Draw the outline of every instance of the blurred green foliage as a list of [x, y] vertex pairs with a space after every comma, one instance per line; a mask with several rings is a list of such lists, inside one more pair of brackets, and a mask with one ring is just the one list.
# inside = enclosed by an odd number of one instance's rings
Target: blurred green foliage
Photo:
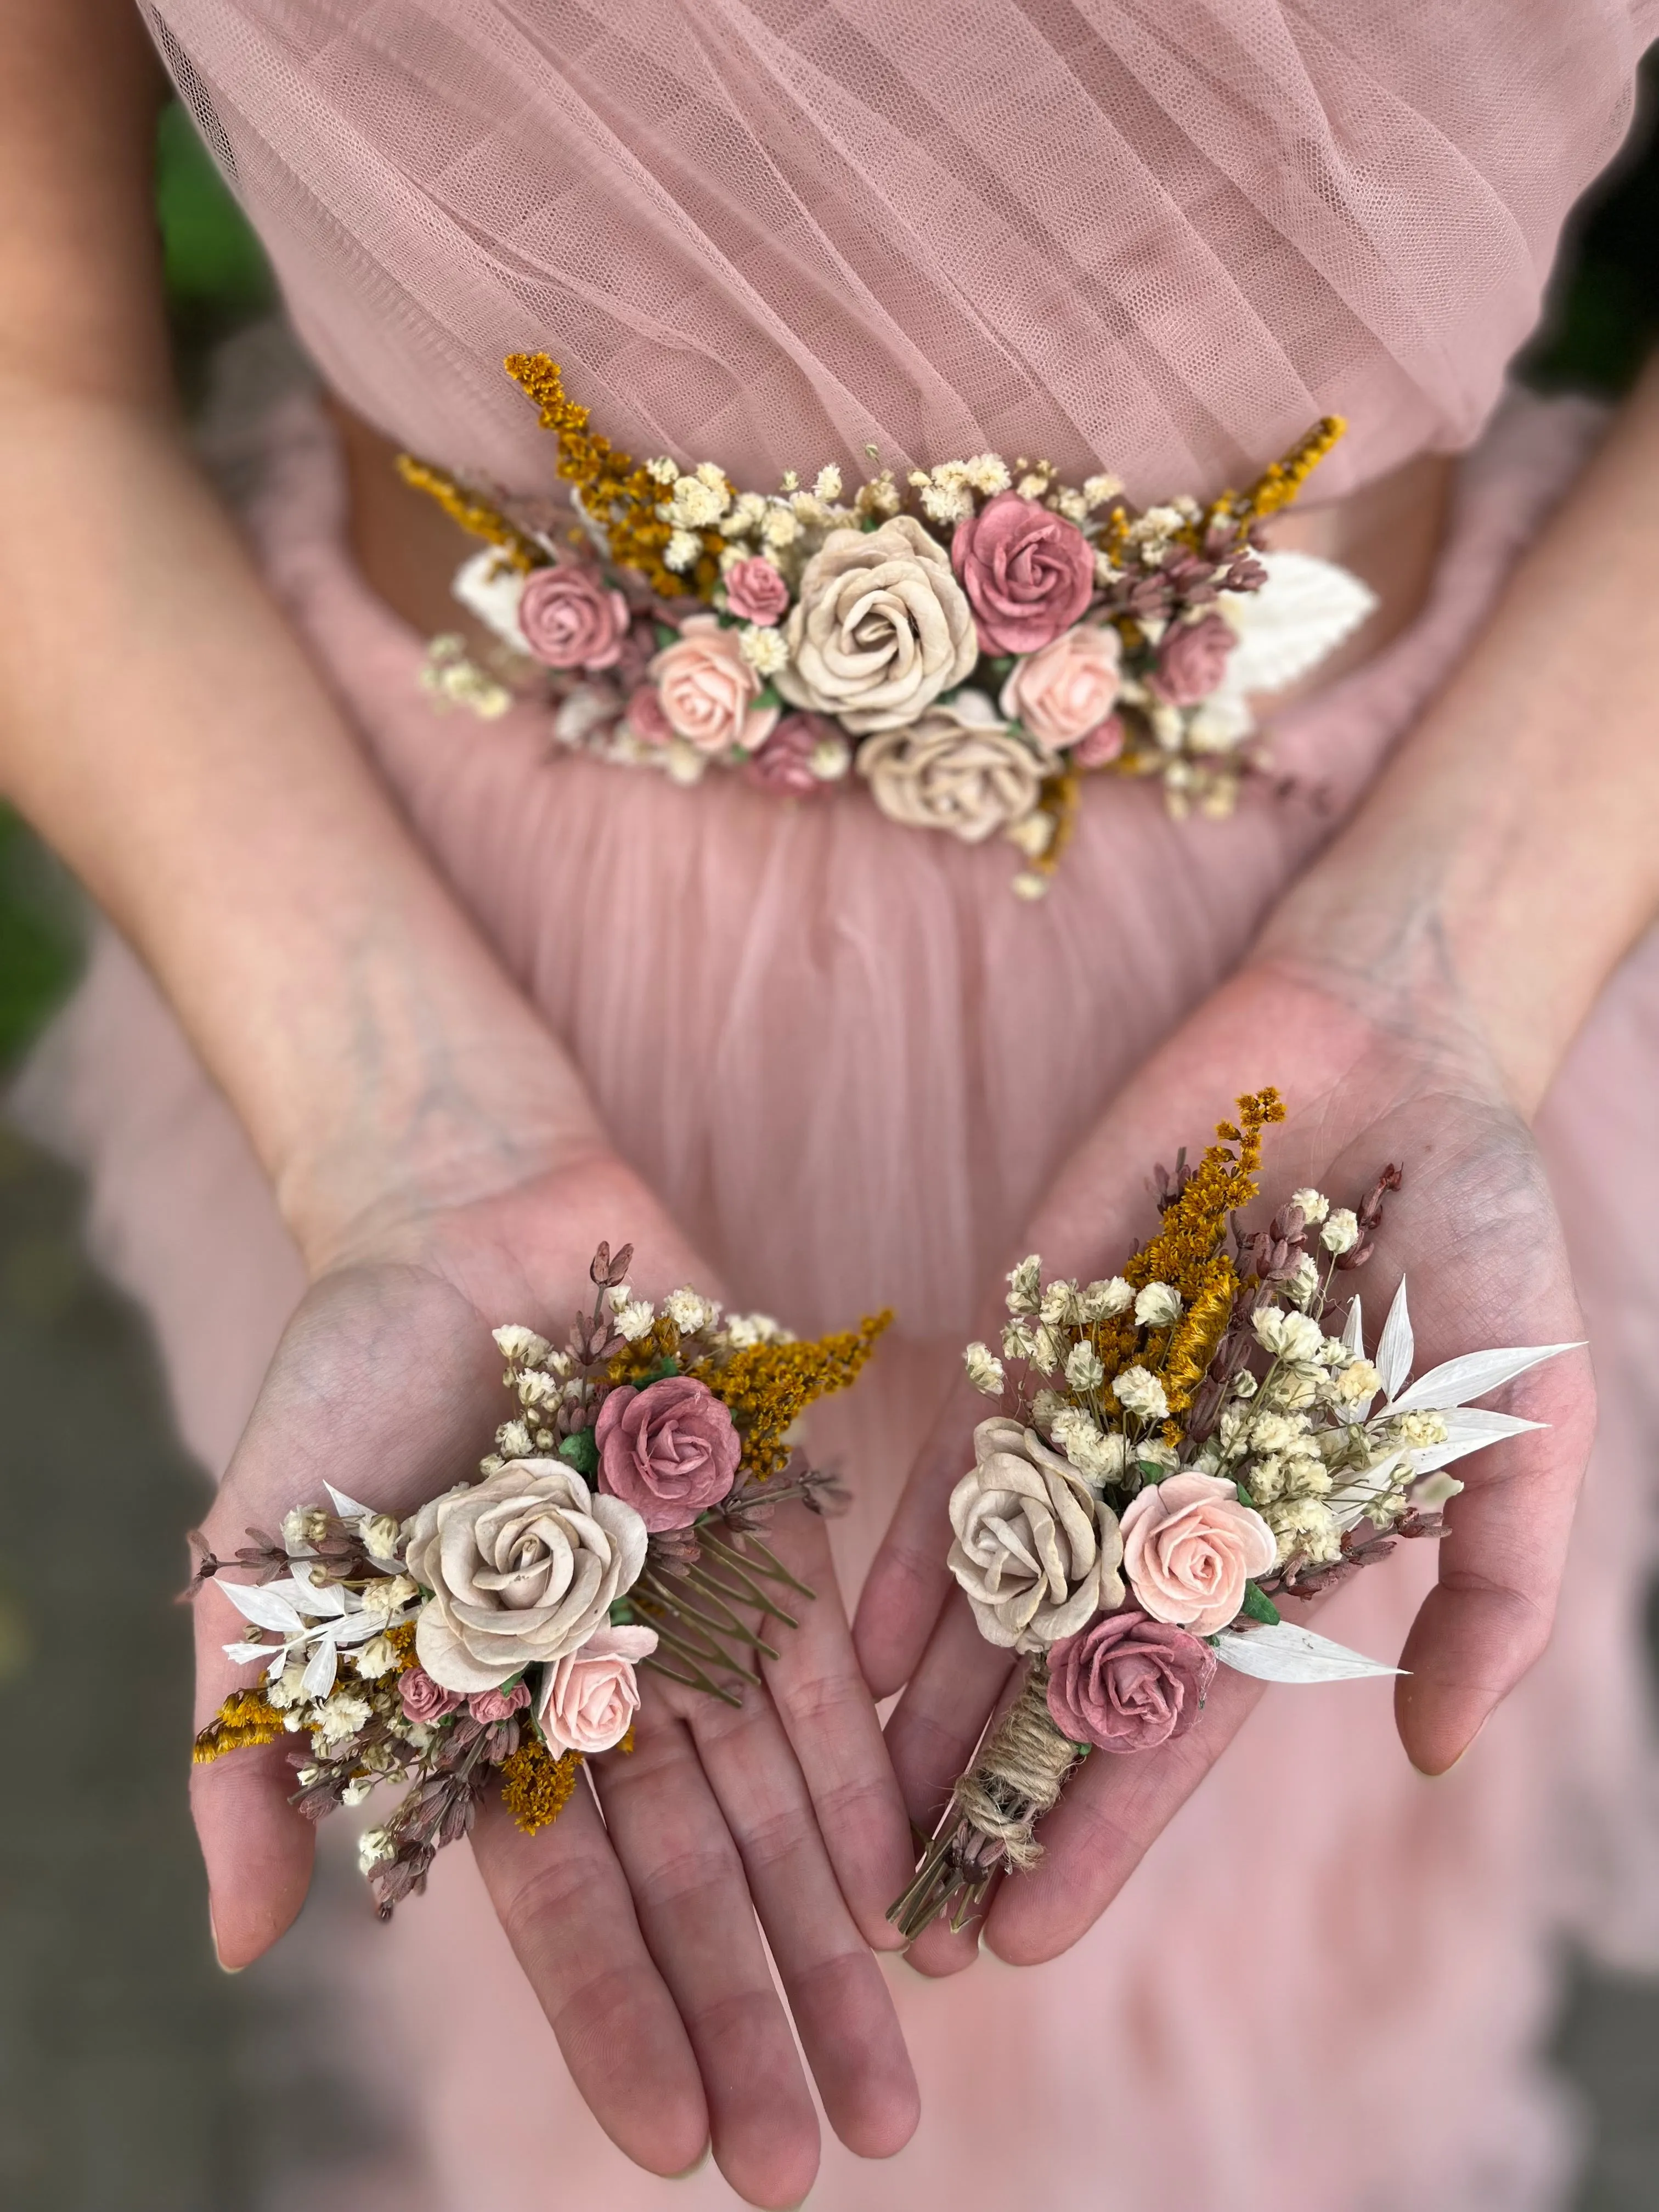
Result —
[[[1659, 48], [1644, 65], [1638, 122], [1621, 157], [1582, 202], [1570, 226], [1540, 329], [1516, 362], [1517, 373], [1535, 388], [1616, 397], [1628, 388], [1659, 331], [1659, 155], [1653, 123], [1659, 108]], [[156, 212], [162, 239], [168, 308], [180, 376], [187, 398], [198, 389], [213, 345], [238, 325], [275, 307], [276, 289], [263, 251], [185, 110], [175, 100], [162, 112], [157, 137]], [[58, 872], [15, 816], [0, 806], [0, 1069], [15, 1059], [71, 984], [80, 961], [73, 901]]]

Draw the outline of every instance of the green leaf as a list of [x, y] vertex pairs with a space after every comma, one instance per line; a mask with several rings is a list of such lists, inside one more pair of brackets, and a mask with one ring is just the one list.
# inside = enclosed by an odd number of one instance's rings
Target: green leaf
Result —
[[1253, 1580], [1246, 1583], [1243, 1599], [1240, 1610], [1243, 1615], [1267, 1626], [1278, 1626], [1282, 1616], [1273, 1602], [1259, 1588]]
[[643, 1385], [678, 1376], [681, 1371], [678, 1359], [672, 1355], [665, 1355], [641, 1379]]
[[597, 1472], [599, 1456], [593, 1430], [586, 1428], [562, 1439], [557, 1448], [557, 1455], [573, 1467], [586, 1479], [591, 1479]]
[[1155, 1484], [1162, 1481], [1172, 1470], [1165, 1467], [1162, 1462], [1152, 1461], [1136, 1461], [1137, 1472], [1142, 1476], [1143, 1484]]
[[784, 702], [775, 684], [769, 680], [762, 688], [757, 697], [757, 705], [761, 708], [781, 708]]
[[658, 621], [653, 625], [653, 632], [659, 649], [665, 649], [678, 641], [679, 633], [670, 625]]

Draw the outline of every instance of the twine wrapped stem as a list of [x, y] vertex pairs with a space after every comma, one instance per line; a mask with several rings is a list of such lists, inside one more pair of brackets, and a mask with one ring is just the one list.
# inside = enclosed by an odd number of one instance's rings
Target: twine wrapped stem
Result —
[[1006, 1866], [1021, 1873], [1035, 1866], [1042, 1853], [1034, 1832], [1036, 1824], [1057, 1802], [1066, 1778], [1086, 1749], [1066, 1738], [1055, 1726], [1047, 1706], [1048, 1668], [1041, 1657], [1032, 1661], [1017, 1699], [986, 1737], [976, 1759], [954, 1787], [949, 1804], [906, 1892], [890, 1908], [886, 1917], [912, 1941], [935, 1918], [954, 1906], [952, 1927], [960, 1929], [976, 1911], [995, 1875]]

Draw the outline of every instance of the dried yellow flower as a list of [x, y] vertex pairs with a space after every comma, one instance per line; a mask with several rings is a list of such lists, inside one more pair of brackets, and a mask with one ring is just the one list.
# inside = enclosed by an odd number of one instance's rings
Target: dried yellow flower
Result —
[[574, 1792], [583, 1754], [571, 1750], [555, 1759], [540, 1739], [526, 1734], [517, 1749], [501, 1763], [501, 1798], [520, 1829], [532, 1835], [555, 1820]]
[[192, 1764], [209, 1764], [228, 1752], [266, 1745], [279, 1739], [285, 1733], [283, 1717], [257, 1689], [234, 1692], [223, 1701], [215, 1719], [196, 1735], [192, 1752]]

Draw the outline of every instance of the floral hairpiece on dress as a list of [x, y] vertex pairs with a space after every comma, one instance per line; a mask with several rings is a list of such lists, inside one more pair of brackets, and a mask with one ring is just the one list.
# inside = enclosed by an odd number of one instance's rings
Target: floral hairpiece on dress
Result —
[[791, 1428], [808, 1403], [853, 1383], [890, 1316], [817, 1341], [797, 1342], [767, 1316], [732, 1315], [688, 1287], [653, 1309], [624, 1280], [632, 1250], [601, 1247], [591, 1268], [597, 1299], [559, 1350], [521, 1325], [495, 1331], [519, 1409], [500, 1429], [477, 1482], [460, 1484], [400, 1522], [327, 1486], [332, 1505], [295, 1508], [275, 1538], [255, 1528], [232, 1559], [203, 1557], [191, 1588], [238, 1569], [253, 1579], [216, 1583], [252, 1630], [225, 1650], [233, 1660], [264, 1668], [263, 1686], [234, 1692], [195, 1741], [197, 1762], [295, 1735], [295, 1806], [312, 1820], [362, 1801], [382, 1781], [408, 1785], [391, 1819], [362, 1837], [359, 1859], [382, 1918], [423, 1882], [438, 1849], [467, 1833], [490, 1781], [526, 1832], [550, 1823], [568, 1799], [585, 1758], [630, 1742], [641, 1667], [734, 1705], [811, 1589], [791, 1575], [762, 1536], [776, 1506], [797, 1500], [820, 1513], [837, 1500], [837, 1485], [796, 1455]]
[[1327, 417], [1245, 492], [1133, 509], [1111, 475], [1067, 485], [1050, 463], [984, 454], [897, 477], [882, 468], [848, 495], [839, 466], [822, 467], [808, 488], [792, 472], [775, 494], [739, 491], [717, 463], [635, 462], [594, 431], [548, 356], [514, 354], [505, 364], [560, 440], [560, 465], [583, 528], [562, 533], [552, 511], [475, 487], [405, 455], [402, 472], [490, 546], [458, 572], [455, 595], [507, 648], [503, 682], [470, 659], [459, 636], [435, 639], [422, 679], [439, 699], [497, 715], [531, 678], [550, 691], [558, 738], [621, 763], [657, 767], [686, 785], [722, 764], [765, 791], [804, 799], [857, 771], [889, 817], [976, 842], [1001, 832], [1026, 856], [1016, 890], [1041, 896], [1069, 835], [1084, 772], [1158, 777], [1172, 811], [1230, 812], [1243, 772], [1261, 764], [1250, 695], [1281, 690], [1324, 659], [1375, 606], [1368, 587], [1334, 565], [1299, 552], [1269, 553], [1264, 532], [1344, 431], [1340, 418]]
[[1276, 1091], [1240, 1097], [1238, 1125], [1224, 1122], [1196, 1170], [1158, 1170], [1161, 1228], [1115, 1278], [1085, 1285], [1045, 1279], [1036, 1255], [1011, 1272], [1001, 1357], [976, 1342], [964, 1354], [969, 1381], [1003, 1408], [975, 1431], [975, 1465], [951, 1492], [950, 1566], [987, 1640], [1026, 1657], [1018, 1695], [988, 1734], [889, 1917], [910, 1938], [947, 1910], [964, 1926], [1002, 1869], [1027, 1870], [1042, 1855], [1033, 1831], [1083, 1756], [1139, 1754], [1182, 1736], [1194, 1723], [1218, 1663], [1271, 1682], [1321, 1682], [1398, 1673], [1282, 1618], [1281, 1603], [1310, 1598], [1392, 1551], [1395, 1538], [1440, 1535], [1440, 1508], [1462, 1485], [1443, 1471], [1459, 1457], [1542, 1425], [1469, 1404], [1570, 1346], [1496, 1350], [1455, 1358], [1411, 1382], [1414, 1348], [1403, 1279], [1370, 1358], [1365, 1357], [1359, 1297], [1333, 1298], [1337, 1278], [1365, 1264], [1401, 1170], [1389, 1165], [1356, 1208], [1337, 1208], [1316, 1188], [1296, 1190], [1265, 1230], [1243, 1235], [1233, 1218], [1255, 1194], [1263, 1127], [1285, 1116]]

